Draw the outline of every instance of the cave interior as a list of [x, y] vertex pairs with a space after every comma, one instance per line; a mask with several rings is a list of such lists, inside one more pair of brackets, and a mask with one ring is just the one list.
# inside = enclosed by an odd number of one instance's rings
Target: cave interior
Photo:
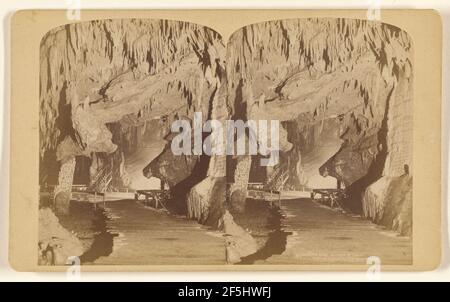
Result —
[[[410, 207], [412, 156], [412, 45], [407, 33], [391, 25], [370, 21], [326, 18], [322, 19], [297, 19], [267, 22], [246, 26], [232, 35], [226, 44], [215, 30], [195, 24], [164, 20], [103, 20], [67, 25], [53, 29], [43, 39], [41, 45], [40, 116], [40, 188], [54, 187], [55, 203], [67, 204], [73, 185], [84, 185], [94, 190], [109, 191], [168, 188], [171, 192], [170, 210], [210, 226], [218, 226], [228, 207], [245, 203], [248, 183], [267, 183], [284, 175], [283, 190], [302, 191], [317, 188], [345, 188], [346, 196], [341, 205], [345, 209], [405, 234], [411, 234]], [[185, 120], [192, 124], [194, 112], [201, 112], [203, 119], [280, 120], [280, 161], [275, 167], [261, 167], [258, 163], [262, 155], [244, 156], [174, 155], [171, 151], [171, 124], [176, 120]]]

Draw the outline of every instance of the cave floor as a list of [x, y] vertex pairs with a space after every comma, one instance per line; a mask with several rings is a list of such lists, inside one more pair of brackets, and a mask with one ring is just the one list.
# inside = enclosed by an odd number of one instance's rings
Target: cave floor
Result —
[[[252, 264], [268, 265], [301, 264], [305, 265], [318, 264], [326, 265], [341, 264], [357, 264], [366, 265], [367, 257], [376, 256], [381, 259], [381, 264], [412, 264], [412, 240], [408, 237], [402, 237], [358, 216], [349, 215], [326, 207], [305, 198], [306, 199], [282, 200], [281, 210], [285, 217], [281, 222], [281, 228], [286, 237], [286, 249], [280, 254], [273, 255], [263, 260], [257, 260]], [[108, 232], [114, 234], [112, 252], [107, 256], [101, 256], [88, 265], [200, 265], [225, 264], [225, 243], [223, 235], [187, 219], [168, 215], [145, 207], [132, 200], [109, 202], [105, 209], [107, 219], [106, 224]]]
[[225, 243], [222, 234], [200, 225], [194, 221], [176, 217], [144, 207], [133, 200], [108, 202], [105, 211], [108, 217], [107, 226], [108, 231], [117, 235], [113, 239], [112, 253], [107, 256], [102, 256], [90, 264], [99, 265], [196, 265], [225, 264]]
[[264, 260], [255, 261], [255, 264], [302, 264], [306, 265], [313, 264], [357, 264], [366, 265], [367, 257], [376, 256], [380, 258], [382, 264], [388, 264], [395, 265], [412, 263], [412, 238], [397, 236], [394, 232], [385, 230], [381, 227], [358, 216], [354, 216], [331, 209], [305, 198], [306, 199], [286, 200], [282, 201], [281, 209], [285, 216], [282, 222], [282, 227], [285, 232], [289, 232], [285, 251], [279, 255], [274, 255]]

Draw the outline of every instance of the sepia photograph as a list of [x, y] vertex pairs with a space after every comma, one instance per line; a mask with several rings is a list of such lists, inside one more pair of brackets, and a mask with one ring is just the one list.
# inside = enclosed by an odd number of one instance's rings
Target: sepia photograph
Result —
[[0, 33], [2, 66], [0, 120], [0, 288], [12, 291], [17, 300], [35, 291], [51, 297], [114, 299], [127, 300], [137, 296], [152, 300], [194, 299], [198, 300], [243, 299], [286, 300], [308, 296], [335, 299], [342, 296], [366, 299], [380, 293], [395, 300], [417, 299], [422, 291], [419, 282], [450, 282], [450, 215], [448, 186], [450, 162], [450, 75], [450, 4], [419, 0], [316, 1], [230, 0], [101, 1], [65, 0], [26, 1], [17, 0], [0, 2], [3, 29]]
[[59, 266], [75, 259], [82, 265], [296, 265], [366, 265], [368, 260], [390, 265], [413, 265], [413, 118], [414, 44], [407, 32], [396, 26], [378, 21], [346, 18], [294, 18], [255, 23], [237, 29], [226, 41], [216, 29], [194, 23], [163, 19], [124, 18], [86, 21], [54, 27], [42, 37], [39, 52], [39, 198], [37, 258], [39, 266]]

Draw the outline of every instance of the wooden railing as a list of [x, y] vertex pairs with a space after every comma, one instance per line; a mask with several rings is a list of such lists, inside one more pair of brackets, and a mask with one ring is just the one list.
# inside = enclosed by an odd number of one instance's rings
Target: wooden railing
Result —
[[144, 204], [146, 206], [151, 206], [155, 208], [156, 209], [163, 208], [161, 209], [167, 210], [165, 206], [164, 202], [170, 198], [170, 191], [166, 190], [136, 190], [135, 195], [135, 199], [138, 200], [141, 195], [145, 197]]
[[341, 200], [346, 197], [345, 192], [343, 189], [313, 189], [311, 192], [311, 199], [315, 200], [316, 196], [320, 196], [319, 202], [323, 204], [332, 207], [330, 208], [341, 207], [342, 209]]
[[288, 173], [285, 171], [279, 166], [277, 166], [274, 171], [269, 177], [264, 187], [265, 190], [276, 190], [283, 191], [283, 188], [289, 177]]
[[111, 172], [108, 168], [110, 167], [106, 166], [99, 171], [91, 182], [91, 187], [90, 185], [91, 190], [93, 190], [99, 192], [103, 192], [107, 191], [108, 187], [110, 184], [112, 180], [112, 170]]

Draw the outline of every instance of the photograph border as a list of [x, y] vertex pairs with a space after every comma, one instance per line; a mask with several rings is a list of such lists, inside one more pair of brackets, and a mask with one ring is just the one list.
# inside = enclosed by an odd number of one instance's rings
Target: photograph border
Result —
[[[11, 18], [11, 128], [10, 189], [10, 225], [9, 258], [11, 266], [17, 271], [66, 271], [68, 266], [38, 266], [36, 249], [38, 240], [39, 166], [39, 48], [42, 37], [51, 29], [71, 22], [84, 22], [97, 19], [145, 18], [185, 21], [204, 25], [218, 32], [226, 43], [233, 32], [247, 25], [267, 21], [297, 18], [321, 18], [325, 17], [367, 19], [367, 10], [82, 10], [80, 21], [67, 20], [67, 10], [23, 10], [15, 13]], [[414, 53], [413, 109], [414, 113], [413, 154], [412, 174], [414, 178], [413, 195], [413, 265], [382, 265], [382, 271], [419, 271], [435, 269], [441, 261], [441, 118], [442, 29], [440, 17], [434, 10], [381, 10], [380, 21], [394, 25], [407, 32], [413, 41]], [[312, 271], [366, 271], [369, 265], [344, 265], [114, 265], [110, 266], [82, 265], [81, 271], [289, 271], [305, 270]]]

